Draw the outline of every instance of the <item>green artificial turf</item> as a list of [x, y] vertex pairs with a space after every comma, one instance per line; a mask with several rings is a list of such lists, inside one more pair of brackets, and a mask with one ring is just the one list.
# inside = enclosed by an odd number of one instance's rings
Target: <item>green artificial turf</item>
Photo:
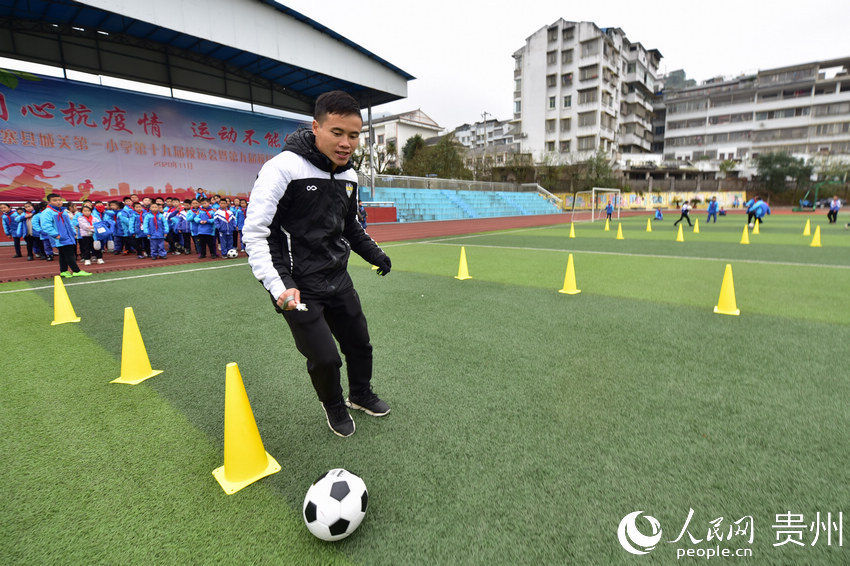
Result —
[[[704, 539], [711, 520], [723, 516], [726, 524], [748, 514], [755, 518], [754, 562], [761, 564], [843, 564], [848, 546], [773, 547], [776, 513], [848, 512], [850, 458], [847, 453], [850, 382], [840, 357], [850, 337], [850, 308], [843, 297], [850, 281], [850, 234], [823, 226], [824, 249], [811, 249], [796, 231], [800, 218], [772, 217], [750, 247], [728, 242], [736, 228], [730, 220], [674, 243], [669, 218], [651, 234], [642, 231], [645, 219], [624, 220], [624, 242], [594, 225], [577, 225], [578, 239], [567, 240], [568, 226], [387, 245], [394, 271], [382, 279], [356, 258], [350, 269], [365, 307], [375, 352], [375, 388], [394, 408], [384, 420], [354, 412], [357, 434], [345, 440], [331, 435], [289, 331], [246, 266], [196, 272], [197, 266], [163, 267], [148, 272], [183, 271], [187, 273], [67, 286], [81, 324], [51, 327], [51, 289], [0, 295], [0, 310], [5, 326], [0, 345], [8, 356], [0, 412], [3, 497], [0, 518], [6, 527], [0, 555], [22, 563], [183, 563], [187, 562], [317, 564], [348, 561], [365, 564], [665, 564], [674, 561], [676, 544], [664, 543], [643, 558], [626, 554], [617, 541], [617, 525], [625, 514], [640, 510], [659, 519], [666, 541], [676, 537], [692, 507], [691, 533]], [[209, 472], [222, 460], [224, 366], [238, 361], [266, 448], [284, 468], [233, 496], [225, 496]], [[366, 521], [352, 537], [330, 545], [315, 540], [301, 524], [300, 505], [311, 480], [333, 466], [361, 474], [371, 493]], [[136, 387], [108, 384], [119, 372], [123, 307], [133, 306], [154, 367], [166, 372]], [[713, 314], [726, 261], [733, 265], [740, 318]], [[568, 249], [574, 253], [580, 296], [560, 295]], [[460, 243], [466, 245], [472, 281], [455, 281]], [[92, 281], [140, 273], [93, 276]]]

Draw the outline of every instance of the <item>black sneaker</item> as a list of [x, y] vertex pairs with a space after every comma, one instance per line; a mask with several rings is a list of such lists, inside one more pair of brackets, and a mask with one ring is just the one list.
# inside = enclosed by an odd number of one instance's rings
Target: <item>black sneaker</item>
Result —
[[390, 406], [370, 390], [366, 394], [361, 396], [351, 395], [346, 400], [346, 405], [351, 408], [361, 410], [371, 416], [378, 417], [387, 415], [390, 411]]
[[335, 434], [341, 437], [347, 437], [352, 435], [355, 431], [355, 424], [344, 404], [340, 402], [332, 405], [325, 405], [323, 402], [323, 407], [325, 411], [328, 425]]

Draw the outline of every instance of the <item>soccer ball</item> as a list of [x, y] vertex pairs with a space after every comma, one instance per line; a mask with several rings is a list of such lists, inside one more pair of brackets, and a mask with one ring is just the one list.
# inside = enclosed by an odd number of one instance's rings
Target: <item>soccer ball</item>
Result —
[[754, 227], [754, 223], [749, 223], [748, 226], [751, 229], [755, 228]]
[[231, 258], [236, 258], [238, 255], [238, 251], [235, 249], [231, 249], [227, 251], [227, 257], [233, 259]]
[[303, 503], [303, 518], [308, 529], [315, 537], [328, 541], [336, 541], [346, 537], [356, 530], [365, 516], [368, 500], [368, 493], [364, 482], [360, 477], [344, 469], [332, 469], [318, 478], [308, 490]]

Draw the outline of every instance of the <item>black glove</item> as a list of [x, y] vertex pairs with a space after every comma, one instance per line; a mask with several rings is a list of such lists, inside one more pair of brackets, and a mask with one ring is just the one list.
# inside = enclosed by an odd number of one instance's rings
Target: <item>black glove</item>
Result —
[[390, 272], [391, 268], [391, 261], [389, 257], [384, 253], [380, 258], [378, 258], [374, 264], [378, 267], [377, 274], [384, 276]]

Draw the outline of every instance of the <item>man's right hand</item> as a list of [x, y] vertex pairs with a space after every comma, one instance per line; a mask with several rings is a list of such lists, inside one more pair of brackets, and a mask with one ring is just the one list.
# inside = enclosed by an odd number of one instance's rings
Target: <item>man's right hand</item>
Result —
[[286, 290], [277, 298], [276, 305], [286, 311], [295, 309], [297, 304], [301, 303], [300, 296], [300, 291], [296, 288], [291, 288]]

